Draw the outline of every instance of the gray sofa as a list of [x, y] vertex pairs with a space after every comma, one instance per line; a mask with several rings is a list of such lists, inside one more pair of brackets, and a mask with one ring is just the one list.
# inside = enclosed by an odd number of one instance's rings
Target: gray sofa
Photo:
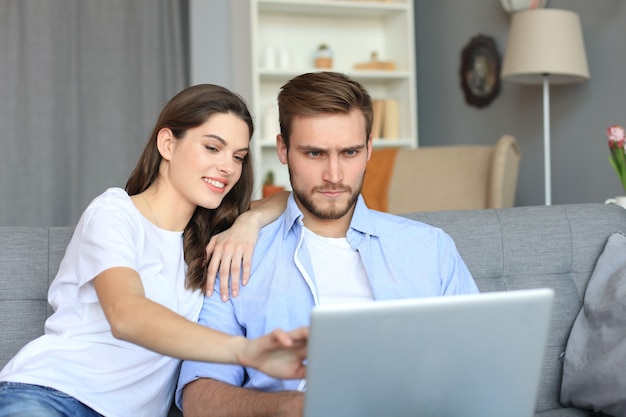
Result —
[[[457, 246], [473, 275], [481, 291], [511, 290], [528, 288], [549, 287], [555, 289], [556, 297], [550, 335], [544, 363], [541, 384], [536, 406], [536, 416], [546, 417], [569, 416], [593, 416], [592, 412], [571, 408], [564, 408], [559, 402], [562, 371], [562, 363], [559, 357], [564, 350], [571, 327], [580, 308], [587, 282], [608, 236], [614, 231], [626, 231], [626, 210], [618, 206], [599, 204], [578, 204], [543, 207], [524, 207], [501, 209], [413, 213], [406, 216], [443, 228], [455, 239]], [[0, 229], [0, 319], [2, 323], [2, 337], [0, 341], [0, 368], [26, 342], [42, 333], [44, 321], [51, 312], [46, 300], [47, 287], [54, 276], [71, 234], [72, 228], [5, 227]], [[175, 409], [170, 415], [181, 415]]]

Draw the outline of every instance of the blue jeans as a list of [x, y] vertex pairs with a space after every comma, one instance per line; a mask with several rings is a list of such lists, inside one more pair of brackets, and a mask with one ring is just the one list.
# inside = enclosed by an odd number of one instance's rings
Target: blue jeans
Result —
[[104, 417], [71, 396], [52, 388], [42, 386], [11, 382], [0, 382], [0, 417]]

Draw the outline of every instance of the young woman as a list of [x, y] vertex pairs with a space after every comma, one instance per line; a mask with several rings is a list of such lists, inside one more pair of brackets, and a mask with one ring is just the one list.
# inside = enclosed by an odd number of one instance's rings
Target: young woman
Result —
[[[260, 338], [251, 340], [224, 335], [195, 323], [201, 308], [204, 289], [213, 287], [207, 280], [205, 248], [211, 237], [232, 225], [238, 215], [249, 208], [253, 182], [248, 143], [254, 130], [252, 120], [243, 99], [224, 88], [211, 85], [198, 85], [179, 92], [163, 109], [144, 151], [124, 190], [111, 188], [93, 200], [81, 216], [56, 277], [49, 289], [49, 301], [55, 311], [46, 322], [44, 335], [28, 344], [5, 366], [0, 375], [0, 416], [165, 416], [170, 405], [180, 359], [233, 363], [251, 366], [278, 377], [299, 378], [303, 377], [307, 331], [303, 328], [286, 333], [279, 330]], [[214, 240], [209, 247], [221, 261], [220, 273], [238, 272], [242, 257], [245, 266], [250, 246], [216, 244]], [[246, 227], [240, 227], [239, 232], [244, 237], [251, 224], [255, 233], [260, 226], [278, 216], [284, 204], [268, 203], [246, 213]], [[218, 270], [213, 261], [213, 274]]]

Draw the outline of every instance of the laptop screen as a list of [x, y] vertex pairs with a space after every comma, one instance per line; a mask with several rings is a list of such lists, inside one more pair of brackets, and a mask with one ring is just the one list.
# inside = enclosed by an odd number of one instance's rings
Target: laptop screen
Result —
[[491, 416], [528, 417], [533, 415], [549, 326], [554, 294], [549, 288], [415, 299], [409, 299], [356, 304], [318, 306], [312, 311], [309, 341], [304, 417], [369, 417], [394, 416], [480, 417]]

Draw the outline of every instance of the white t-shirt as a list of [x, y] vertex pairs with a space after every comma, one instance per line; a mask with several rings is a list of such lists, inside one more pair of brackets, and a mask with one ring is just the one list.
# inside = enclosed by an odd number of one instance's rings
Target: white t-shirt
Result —
[[48, 299], [55, 311], [46, 322], [44, 335], [26, 345], [5, 367], [0, 374], [0, 380], [36, 384], [51, 387], [71, 395], [100, 413], [109, 417], [123, 416], [148, 417], [166, 416], [175, 387], [179, 360], [161, 355], [131, 343], [114, 338], [97, 297], [92, 279], [103, 271], [113, 267], [129, 267], [139, 272], [146, 296], [196, 323], [202, 304], [202, 291], [187, 291], [184, 286], [186, 267], [183, 255], [182, 232], [165, 231], [155, 226], [138, 211], [125, 191], [118, 188], [111, 188], [91, 202], [83, 214], [75, 230], [57, 274], [49, 289]]
[[318, 298], [320, 304], [337, 304], [373, 301], [373, 294], [365, 269], [358, 253], [351, 248], [346, 238], [331, 238], [318, 235], [304, 227], [304, 239], [307, 250], [312, 263]]

